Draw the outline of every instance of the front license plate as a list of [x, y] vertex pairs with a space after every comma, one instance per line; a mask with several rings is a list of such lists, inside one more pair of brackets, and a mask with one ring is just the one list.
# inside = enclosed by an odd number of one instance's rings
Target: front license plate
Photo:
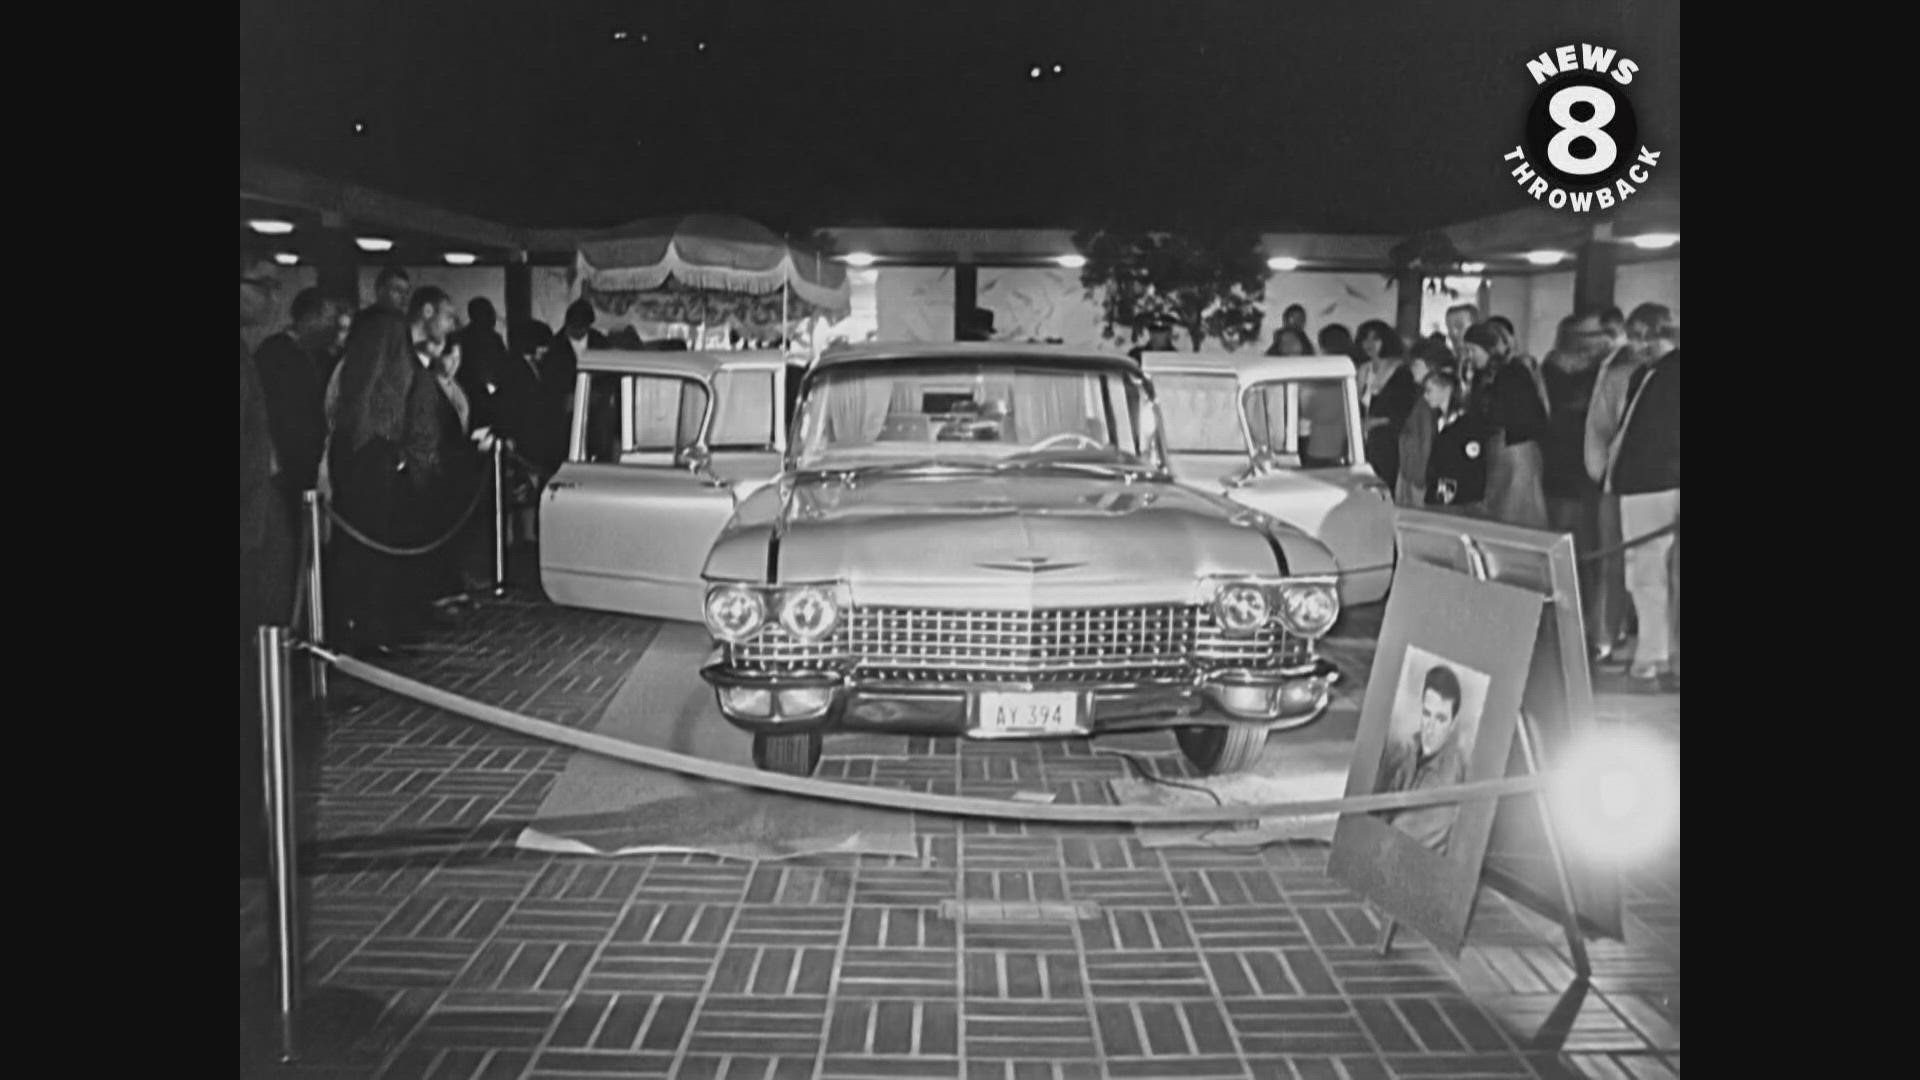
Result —
[[1079, 711], [1079, 694], [1072, 692], [1037, 692], [1019, 693], [985, 692], [979, 695], [978, 718], [975, 734], [981, 737], [1050, 735], [1083, 733], [1085, 729]]

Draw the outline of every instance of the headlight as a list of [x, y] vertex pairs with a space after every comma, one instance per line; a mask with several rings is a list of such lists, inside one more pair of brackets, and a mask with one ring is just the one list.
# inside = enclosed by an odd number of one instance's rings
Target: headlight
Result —
[[781, 623], [789, 632], [802, 641], [816, 641], [830, 632], [837, 623], [839, 612], [838, 605], [829, 589], [816, 586], [805, 586], [786, 593], [779, 602], [779, 615]]
[[737, 642], [745, 639], [759, 629], [764, 622], [766, 613], [764, 601], [755, 590], [739, 586], [723, 586], [709, 592], [704, 611], [707, 627], [715, 637], [728, 642]]
[[1339, 608], [1338, 594], [1333, 584], [1322, 582], [1288, 582], [1280, 587], [1280, 617], [1287, 630], [1304, 637], [1314, 638], [1325, 634], [1337, 619]]
[[1231, 633], [1251, 633], [1266, 624], [1271, 612], [1265, 589], [1249, 584], [1226, 584], [1221, 587], [1214, 600], [1216, 618], [1224, 629]]

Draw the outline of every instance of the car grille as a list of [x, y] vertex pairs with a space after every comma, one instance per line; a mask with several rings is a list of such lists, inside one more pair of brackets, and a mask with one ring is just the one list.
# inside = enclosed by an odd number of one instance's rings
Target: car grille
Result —
[[893, 681], [998, 682], [1042, 679], [1069, 682], [1114, 682], [1185, 679], [1200, 669], [1221, 667], [1272, 668], [1300, 662], [1311, 654], [1307, 642], [1275, 627], [1248, 638], [1228, 637], [1215, 625], [1210, 606], [1158, 605], [1149, 606], [1002, 611], [862, 606], [853, 608], [832, 635], [819, 643], [800, 643], [776, 623], [730, 650], [734, 666], [763, 672], [854, 667], [862, 677]]

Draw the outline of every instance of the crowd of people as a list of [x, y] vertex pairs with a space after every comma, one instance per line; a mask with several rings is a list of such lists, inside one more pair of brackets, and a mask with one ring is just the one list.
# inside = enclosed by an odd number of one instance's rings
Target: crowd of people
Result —
[[[1560, 321], [1554, 346], [1541, 361], [1520, 348], [1513, 324], [1502, 316], [1483, 318], [1474, 304], [1457, 304], [1445, 314], [1446, 331], [1408, 342], [1385, 321], [1369, 320], [1352, 332], [1334, 323], [1318, 333], [1319, 354], [1351, 356], [1365, 420], [1364, 457], [1402, 506], [1452, 508], [1516, 525], [1570, 533], [1581, 555], [1612, 551], [1628, 539], [1658, 535], [1650, 541], [1580, 564], [1583, 610], [1597, 663], [1624, 671], [1635, 689], [1678, 689], [1674, 627], [1677, 623], [1680, 365], [1679, 326], [1668, 306], [1645, 302], [1626, 315], [1617, 308], [1572, 314]], [[1304, 306], [1287, 307], [1267, 355], [1313, 355]]]
[[[354, 299], [309, 287], [291, 299], [289, 324], [250, 353], [242, 343], [242, 638], [260, 624], [287, 623], [292, 616], [302, 492], [320, 489], [347, 528], [331, 530], [326, 553], [330, 568], [328, 641], [358, 655], [388, 655], [423, 629], [459, 618], [465, 597], [491, 582], [491, 513], [473, 512], [488, 490], [489, 454], [499, 440], [510, 453], [517, 507], [508, 543], [531, 537], [531, 499], [526, 497], [564, 458], [578, 357], [583, 349], [603, 347], [590, 304], [573, 304], [558, 334], [536, 321], [513, 327], [503, 341], [496, 310], [486, 297], [472, 298], [462, 310], [445, 291], [430, 284], [415, 288], [404, 268], [389, 267], [377, 275], [374, 304], [357, 311]], [[257, 326], [275, 310], [279, 285], [271, 265], [242, 255], [241, 326]], [[430, 553], [400, 556], [386, 549], [412, 550], [432, 546]]]

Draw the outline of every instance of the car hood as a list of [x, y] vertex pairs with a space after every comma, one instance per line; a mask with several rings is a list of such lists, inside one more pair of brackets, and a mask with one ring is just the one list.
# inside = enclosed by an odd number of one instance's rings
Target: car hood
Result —
[[1101, 606], [1124, 603], [1197, 602], [1199, 580], [1212, 575], [1332, 573], [1336, 565], [1325, 547], [1300, 531], [1203, 492], [1162, 481], [1030, 473], [991, 476], [881, 477], [849, 484], [837, 478], [780, 482], [745, 499], [713, 550], [706, 569], [709, 579], [848, 582], [857, 602], [941, 606]]

